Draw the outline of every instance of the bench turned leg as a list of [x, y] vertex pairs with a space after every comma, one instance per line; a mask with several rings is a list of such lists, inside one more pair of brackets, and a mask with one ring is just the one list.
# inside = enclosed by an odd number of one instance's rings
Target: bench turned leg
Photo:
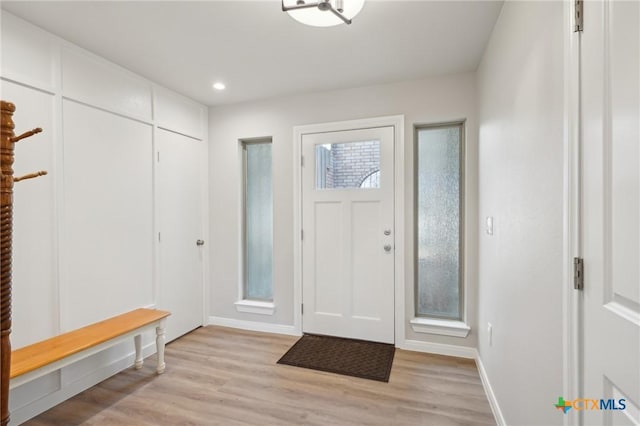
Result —
[[142, 342], [141, 335], [136, 335], [135, 337], [134, 335], [135, 351], [135, 358], [134, 365], [135, 369], [141, 369], [143, 365], [142, 348]]
[[157, 374], [162, 374], [165, 370], [164, 354], [165, 346], [165, 331], [164, 327], [166, 322], [163, 319], [156, 328], [156, 335], [157, 357]]

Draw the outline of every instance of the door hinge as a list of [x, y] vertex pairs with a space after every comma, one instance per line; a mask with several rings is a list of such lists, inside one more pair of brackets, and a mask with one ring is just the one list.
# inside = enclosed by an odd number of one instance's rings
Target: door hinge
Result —
[[576, 257], [573, 261], [574, 265], [574, 290], [583, 290], [584, 286], [584, 259]]
[[301, 167], [305, 166], [304, 165], [304, 156], [301, 156]]
[[161, 242], [161, 234], [162, 233], [158, 232], [158, 242]]
[[305, 239], [304, 238], [304, 232], [305, 231], [301, 230], [301, 240]]
[[301, 304], [301, 314], [304, 314], [304, 304]]
[[159, 164], [160, 160], [160, 153], [158, 150], [157, 155], [157, 161]]
[[575, 10], [574, 23], [574, 32], [583, 32], [584, 16], [583, 18], [584, 10], [584, 5], [583, 0], [575, 0], [574, 6]]

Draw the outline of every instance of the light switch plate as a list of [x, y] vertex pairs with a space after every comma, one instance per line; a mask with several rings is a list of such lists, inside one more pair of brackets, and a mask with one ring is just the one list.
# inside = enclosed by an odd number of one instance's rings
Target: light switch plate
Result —
[[494, 231], [493, 221], [493, 217], [491, 216], [487, 216], [486, 221], [486, 233], [489, 235], [493, 235]]
[[492, 325], [491, 323], [487, 323], [488, 327], [487, 328], [488, 336], [489, 346], [492, 346], [493, 339], [492, 338]]

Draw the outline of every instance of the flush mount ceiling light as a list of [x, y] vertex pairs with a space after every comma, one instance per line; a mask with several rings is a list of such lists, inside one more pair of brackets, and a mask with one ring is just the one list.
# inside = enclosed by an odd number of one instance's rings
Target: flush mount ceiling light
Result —
[[351, 24], [353, 18], [361, 11], [365, 0], [282, 0], [282, 10], [286, 12], [293, 18], [303, 24], [320, 27], [326, 27], [338, 25], [343, 23], [347, 24]]
[[212, 85], [212, 86], [214, 89], [220, 91], [225, 89], [226, 87], [224, 83], [220, 82], [217, 82]]

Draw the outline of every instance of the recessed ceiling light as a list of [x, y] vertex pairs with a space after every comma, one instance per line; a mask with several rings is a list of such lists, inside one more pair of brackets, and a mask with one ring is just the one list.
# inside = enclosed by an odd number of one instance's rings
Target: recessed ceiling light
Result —
[[217, 82], [213, 84], [213, 88], [220, 91], [225, 89], [226, 88], [225, 84], [220, 82]]

